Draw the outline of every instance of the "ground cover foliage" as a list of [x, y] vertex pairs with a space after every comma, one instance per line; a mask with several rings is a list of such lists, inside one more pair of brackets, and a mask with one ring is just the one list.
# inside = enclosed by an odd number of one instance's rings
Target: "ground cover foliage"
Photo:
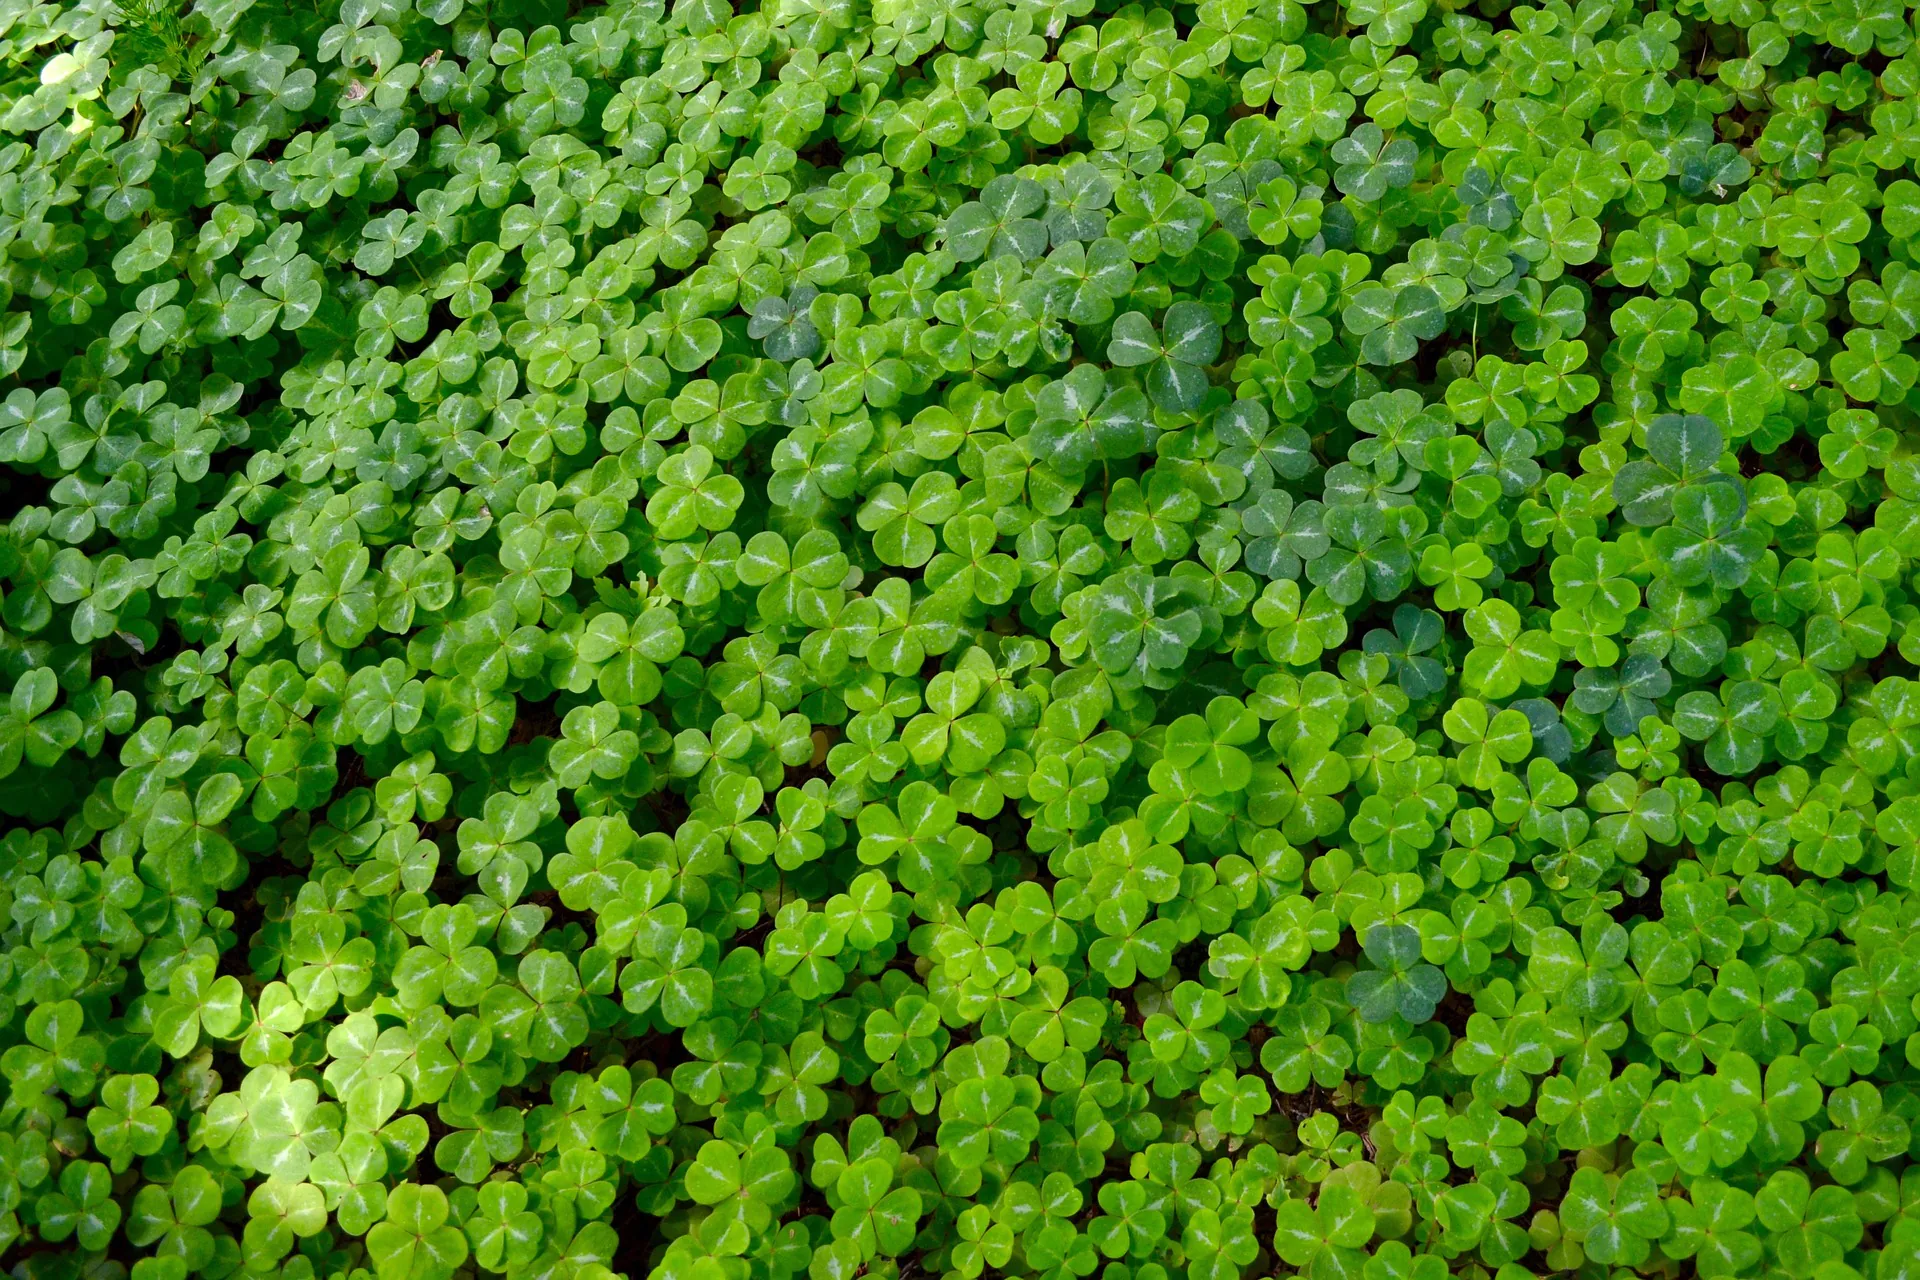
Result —
[[0, 455], [6, 483], [0, 562], [1, 1248], [16, 1280], [611, 1280], [1240, 1280], [1520, 1280], [1550, 1274], [1908, 1280], [1920, 1274], [1920, 616], [1909, 577], [1920, 551], [1920, 51], [1900, 0], [1482, 1], [814, 0], [627, 2], [0, 0]]

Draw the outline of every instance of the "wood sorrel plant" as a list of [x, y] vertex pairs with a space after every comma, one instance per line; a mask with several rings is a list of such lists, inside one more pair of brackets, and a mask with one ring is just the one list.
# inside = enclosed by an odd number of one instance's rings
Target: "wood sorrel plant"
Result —
[[1202, 0], [622, 0], [0, 1], [0, 978], [0, 1260], [14, 1280], [1463, 1280], [1920, 1278], [1920, 628], [1920, 182], [1920, 54], [1903, 0]]

